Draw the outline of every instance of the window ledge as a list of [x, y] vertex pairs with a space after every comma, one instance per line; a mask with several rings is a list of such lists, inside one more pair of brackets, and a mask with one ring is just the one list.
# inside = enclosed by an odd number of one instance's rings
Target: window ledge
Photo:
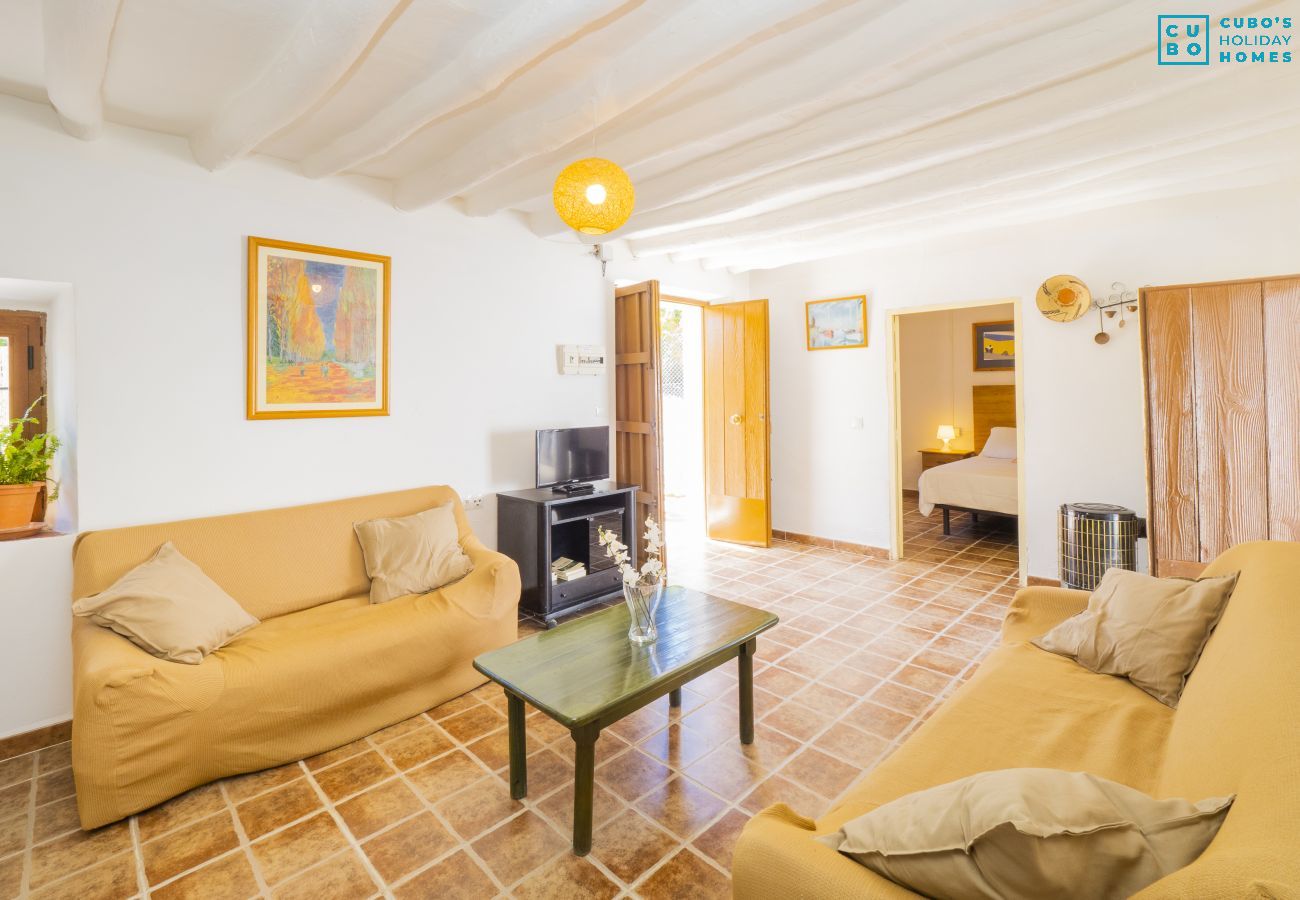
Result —
[[45, 538], [65, 536], [66, 532], [57, 531], [52, 528], [47, 528], [43, 530], [30, 533], [23, 533], [8, 535], [0, 533], [0, 542], [13, 542], [35, 540]]

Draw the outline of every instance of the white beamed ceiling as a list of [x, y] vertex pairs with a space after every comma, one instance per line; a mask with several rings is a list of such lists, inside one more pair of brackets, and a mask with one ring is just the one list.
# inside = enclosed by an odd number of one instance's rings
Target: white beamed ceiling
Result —
[[[618, 235], [636, 256], [662, 256], [744, 271], [1158, 198], [1294, 179], [1300, 133], [1300, 62], [1180, 68], [1155, 65], [1155, 16], [1188, 11], [1158, 0], [326, 0], [5, 0], [0, 3], [0, 92], [53, 104], [70, 136], [93, 141], [107, 121], [185, 137], [198, 165], [216, 170], [254, 152], [288, 160], [308, 179], [349, 173], [389, 180], [395, 206], [408, 210], [454, 199], [467, 216], [518, 210], [542, 239], [573, 239], [549, 206], [551, 180], [568, 161], [595, 153], [626, 167], [637, 186], [636, 213]], [[1195, 11], [1213, 16], [1292, 14], [1282, 3], [1205, 0]]]

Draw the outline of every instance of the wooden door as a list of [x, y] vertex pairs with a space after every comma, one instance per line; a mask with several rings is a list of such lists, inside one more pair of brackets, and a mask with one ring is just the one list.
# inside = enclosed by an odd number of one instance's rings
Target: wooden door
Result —
[[661, 390], [659, 339], [659, 287], [657, 281], [649, 281], [615, 290], [615, 345], [614, 350], [616, 393], [615, 426], [616, 480], [623, 483], [638, 485], [635, 542], [624, 536], [625, 542], [638, 548], [636, 560], [645, 561], [644, 522], [651, 517], [663, 527], [662, 495]]
[[[39, 424], [26, 426], [25, 433], [29, 435], [52, 430], [48, 418], [48, 404], [45, 398], [46, 388], [44, 346], [45, 317], [43, 313], [19, 311], [0, 311], [0, 354], [4, 354], [0, 366], [0, 402], [0, 414], [6, 421], [22, 416], [30, 407], [32, 417], [38, 420]], [[46, 508], [46, 486], [42, 487], [35, 500], [32, 521], [44, 519]]]
[[6, 355], [4, 368], [5, 378], [0, 388], [8, 399], [7, 409], [0, 409], [0, 414], [9, 419], [20, 417], [34, 401], [41, 400], [31, 413], [41, 421], [41, 431], [46, 427], [43, 338], [44, 330], [44, 315], [40, 313], [0, 311], [0, 336], [5, 346], [2, 352]]
[[765, 299], [706, 307], [703, 311], [705, 340], [704, 369], [706, 531], [711, 539], [767, 547], [771, 539], [770, 510], [768, 307]]
[[1142, 290], [1143, 366], [1146, 393], [1150, 555], [1156, 575], [1197, 575], [1209, 561], [1235, 544], [1255, 540], [1300, 540], [1300, 459], [1295, 448], [1295, 434], [1300, 425], [1300, 393], [1293, 388], [1300, 360], [1300, 278], [1239, 281]]

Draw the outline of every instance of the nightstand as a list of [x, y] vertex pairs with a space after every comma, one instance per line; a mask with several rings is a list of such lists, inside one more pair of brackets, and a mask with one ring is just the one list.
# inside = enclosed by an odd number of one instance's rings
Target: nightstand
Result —
[[923, 472], [931, 468], [975, 456], [974, 450], [950, 450], [946, 451], [938, 448], [920, 450], [922, 461], [921, 467]]

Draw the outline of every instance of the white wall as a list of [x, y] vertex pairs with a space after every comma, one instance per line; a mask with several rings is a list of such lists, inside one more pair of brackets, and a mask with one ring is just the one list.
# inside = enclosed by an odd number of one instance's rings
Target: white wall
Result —
[[[556, 372], [556, 344], [609, 342], [614, 278], [655, 278], [707, 294], [745, 296], [746, 279], [686, 266], [615, 261], [605, 281], [583, 246], [538, 240], [514, 216], [468, 219], [446, 204], [415, 214], [393, 210], [384, 183], [356, 178], [311, 181], [273, 160], [252, 158], [215, 175], [195, 165], [183, 140], [111, 126], [98, 142], [82, 142], [65, 135], [48, 107], [0, 97], [0, 277], [69, 283], [75, 293], [79, 526], [90, 529], [292, 504], [431, 483], [450, 483], [463, 494], [489, 494], [483, 510], [470, 513], [476, 529], [490, 543], [496, 539], [492, 492], [533, 483], [533, 428], [609, 422], [610, 378], [562, 376]], [[249, 234], [386, 254], [392, 257], [391, 416], [247, 422], [244, 410], [245, 239]], [[67, 718], [70, 708], [67, 626], [70, 540], [0, 544], [0, 604], [8, 627], [0, 637], [0, 683], [25, 686], [0, 702], [0, 736]]]
[[1014, 384], [1014, 371], [1010, 369], [975, 371], [973, 367], [973, 324], [1012, 320], [1014, 304], [994, 305], [912, 314], [899, 318], [899, 343], [900, 435], [902, 443], [902, 488], [916, 491], [921, 470], [920, 450], [939, 447], [936, 432], [940, 424], [952, 424], [961, 432], [950, 444], [954, 450], [972, 450], [974, 436], [972, 388], [976, 385]]
[[[1044, 277], [1062, 272], [1078, 275], [1103, 297], [1115, 280], [1133, 287], [1300, 272], [1300, 183], [1267, 188], [1204, 194], [910, 246], [751, 273], [751, 291], [772, 301], [773, 527], [887, 548], [890, 534], [891, 457], [886, 360], [885, 310], [963, 300], [1020, 298], [1023, 328], [1018, 337], [1024, 387], [1025, 470], [1029, 573], [1056, 577], [1055, 510], [1062, 501], [1090, 500], [1120, 503], [1145, 513], [1145, 487], [1140, 362], [1136, 322], [1120, 330], [1110, 323], [1111, 343], [1096, 345], [1097, 315], [1068, 324], [1053, 323], [1038, 314], [1032, 297]], [[804, 301], [866, 292], [869, 298], [870, 346], [862, 350], [809, 353], [804, 348]], [[851, 428], [852, 417], [865, 417], [866, 429]]]

